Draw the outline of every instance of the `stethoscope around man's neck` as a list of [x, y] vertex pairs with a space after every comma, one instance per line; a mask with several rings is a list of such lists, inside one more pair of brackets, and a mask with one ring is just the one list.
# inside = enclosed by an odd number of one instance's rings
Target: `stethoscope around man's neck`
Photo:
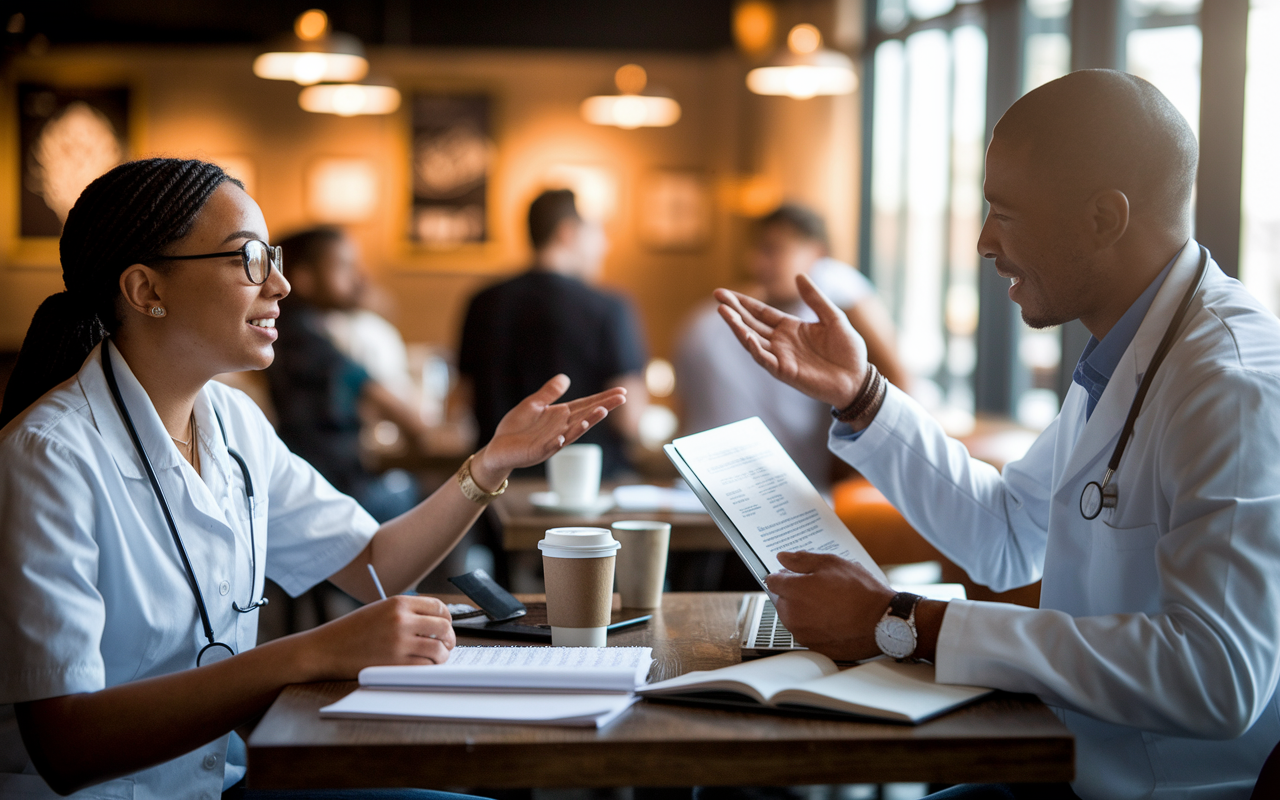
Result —
[[1200, 259], [1196, 277], [1185, 294], [1177, 311], [1168, 326], [1153, 356], [1131, 405], [1119, 439], [1108, 463], [1107, 469], [1101, 482], [1091, 481], [1083, 488], [1080, 500], [1080, 511], [1085, 520], [1092, 520], [1098, 517], [1104, 508], [1115, 509], [1118, 504], [1118, 487], [1111, 482], [1120, 462], [1128, 441], [1132, 436], [1137, 418], [1157, 370], [1175, 342], [1178, 331], [1193, 300], [1204, 281], [1209, 260], [1209, 251], [1200, 244]]
[[[162, 511], [188, 578], [190, 587], [196, 602], [207, 643], [199, 652], [196, 660], [197, 666], [217, 662], [236, 654], [232, 647], [216, 639], [201, 589], [162, 489], [126, 406], [116, 380], [109, 352], [109, 342], [104, 340], [101, 347], [101, 355], [104, 373], [108, 386], [140, 458]], [[266, 605], [268, 601], [265, 595], [256, 601], [252, 601], [253, 589], [256, 584], [256, 544], [253, 519], [254, 515], [254, 492], [247, 464], [239, 453], [230, 447], [223, 422], [215, 407], [214, 412], [228, 453], [238, 465], [244, 482], [249, 521], [251, 564], [250, 601], [244, 608], [233, 601], [231, 606], [236, 612], [245, 613]]]

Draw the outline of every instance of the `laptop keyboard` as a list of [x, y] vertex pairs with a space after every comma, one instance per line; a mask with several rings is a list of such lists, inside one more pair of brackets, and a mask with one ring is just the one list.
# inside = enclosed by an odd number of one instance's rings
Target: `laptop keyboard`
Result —
[[771, 600], [766, 599], [761, 614], [760, 621], [748, 646], [753, 648], [768, 649], [785, 649], [795, 647], [793, 637], [790, 631], [785, 628], [778, 618], [777, 610]]

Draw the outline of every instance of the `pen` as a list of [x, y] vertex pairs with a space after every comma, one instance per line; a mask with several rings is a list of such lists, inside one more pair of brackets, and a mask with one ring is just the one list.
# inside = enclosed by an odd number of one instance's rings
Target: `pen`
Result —
[[387, 597], [385, 592], [375, 569], [372, 563], [368, 563], [367, 567], [371, 577], [381, 599], [386, 601]]

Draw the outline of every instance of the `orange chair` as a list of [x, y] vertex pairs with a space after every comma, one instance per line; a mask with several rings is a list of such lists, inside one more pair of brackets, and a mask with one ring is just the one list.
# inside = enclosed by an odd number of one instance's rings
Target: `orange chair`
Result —
[[1038, 608], [1040, 583], [1000, 593], [973, 582], [963, 570], [948, 559], [912, 528], [885, 496], [864, 478], [857, 477], [840, 482], [833, 487], [833, 498], [836, 513], [876, 562], [882, 565], [937, 561], [942, 564], [943, 581], [963, 584], [970, 599], [1014, 603]]

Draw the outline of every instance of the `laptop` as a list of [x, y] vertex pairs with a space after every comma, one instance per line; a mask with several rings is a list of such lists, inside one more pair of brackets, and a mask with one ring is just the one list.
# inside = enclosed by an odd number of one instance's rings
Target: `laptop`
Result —
[[[759, 658], [807, 648], [795, 643], [793, 635], [782, 623], [772, 599], [766, 593], [751, 593], [744, 596], [738, 614], [738, 634], [743, 659]], [[951, 582], [920, 585], [893, 585], [894, 590], [911, 592], [927, 598], [941, 600], [966, 599], [965, 586]]]

